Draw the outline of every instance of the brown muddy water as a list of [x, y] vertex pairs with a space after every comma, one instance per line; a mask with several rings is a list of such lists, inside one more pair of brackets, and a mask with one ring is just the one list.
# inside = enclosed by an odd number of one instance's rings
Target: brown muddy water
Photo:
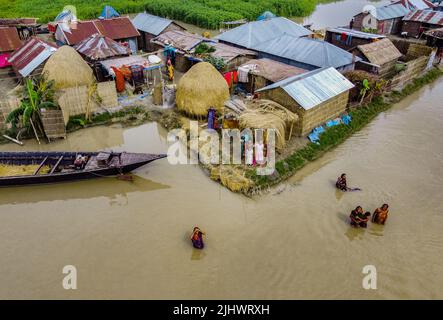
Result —
[[[443, 137], [440, 133], [443, 126], [443, 80], [439, 80], [380, 115], [368, 126], [324, 157], [306, 167], [290, 180], [263, 196], [251, 199], [232, 193], [208, 179], [198, 166], [172, 166], [164, 159], [136, 170], [137, 179], [132, 183], [109, 178], [92, 181], [43, 186], [0, 189], [0, 298], [60, 298], [227, 299], [244, 299], [341, 298], [345, 299], [406, 298], [443, 298], [443, 205], [442, 201], [443, 177]], [[28, 142], [24, 148], [14, 145], [2, 145], [0, 150], [91, 150], [106, 149], [145, 152], [164, 152], [167, 147], [164, 131], [152, 123], [133, 128], [97, 127], [70, 134], [67, 140], [41, 146]], [[351, 229], [347, 223], [348, 212], [358, 204], [371, 211], [384, 202], [391, 204], [391, 213], [386, 226], [369, 225], [367, 230]], [[67, 291], [62, 288], [62, 270], [65, 265], [75, 265], [78, 273], [78, 289]], [[378, 289], [369, 291], [362, 288], [362, 267], [374, 264], [378, 273]], [[334, 179], [342, 172], [347, 172], [351, 185], [361, 187], [364, 191], [345, 194], [336, 191], [333, 186]], [[206, 248], [202, 251], [193, 250], [188, 236], [195, 224], [207, 232]]]

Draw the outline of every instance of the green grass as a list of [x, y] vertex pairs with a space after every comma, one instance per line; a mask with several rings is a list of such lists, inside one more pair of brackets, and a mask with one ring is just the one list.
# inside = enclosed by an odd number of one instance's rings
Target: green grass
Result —
[[276, 170], [278, 174], [278, 179], [274, 176], [258, 176], [255, 169], [250, 169], [246, 174], [255, 184], [258, 190], [266, 188], [276, 184], [286, 179], [291, 176], [309, 162], [317, 159], [329, 150], [344, 142], [350, 136], [364, 127], [380, 113], [390, 108], [394, 103], [398, 102], [405, 97], [415, 92], [424, 86], [432, 82], [443, 75], [443, 71], [437, 68], [434, 68], [422, 77], [416, 79], [401, 90], [390, 93], [386, 100], [382, 97], [377, 97], [369, 104], [351, 111], [352, 120], [349, 125], [340, 125], [329, 128], [324, 133], [320, 135], [320, 140], [318, 144], [314, 143], [310, 143], [283, 160], [276, 162]]
[[65, 5], [72, 5], [76, 7], [79, 19], [95, 18], [99, 15], [104, 5], [112, 5], [120, 14], [140, 12], [146, 10], [154, 14], [179, 20], [213, 30], [219, 28], [221, 22], [246, 18], [253, 21], [263, 12], [267, 10], [271, 11], [278, 15], [287, 16], [306, 16], [313, 12], [318, 0], [110, 0], [106, 1], [96, 0], [15, 0], [0, 0], [0, 17], [39, 17], [41, 23], [52, 21], [58, 13], [60, 13]]

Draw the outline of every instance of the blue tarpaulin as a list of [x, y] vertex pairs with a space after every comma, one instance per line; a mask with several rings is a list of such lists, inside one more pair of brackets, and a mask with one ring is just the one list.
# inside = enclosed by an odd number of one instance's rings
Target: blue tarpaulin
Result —
[[[342, 124], [347, 125], [351, 122], [351, 118], [352, 119], [350, 115], [344, 114], [346, 115], [343, 115], [339, 118], [332, 120], [327, 121], [325, 125], [329, 128], [330, 127]], [[311, 133], [311, 134], [308, 135], [308, 138], [311, 142], [319, 144], [320, 136], [324, 131], [325, 133], [325, 129], [323, 126], [319, 126], [319, 127], [314, 128]]]
[[101, 19], [108, 19], [121, 16], [119, 14], [112, 6], [106, 5], [103, 9], [100, 16], [98, 17]]
[[266, 11], [258, 17], [257, 20], [258, 21], [270, 19], [276, 17], [276, 15], [269, 11]]

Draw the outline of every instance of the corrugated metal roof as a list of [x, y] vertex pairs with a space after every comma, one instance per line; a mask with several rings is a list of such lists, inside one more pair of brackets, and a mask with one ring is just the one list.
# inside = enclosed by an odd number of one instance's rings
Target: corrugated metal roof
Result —
[[67, 44], [72, 45], [78, 44], [78, 43], [94, 34], [98, 33], [108, 37], [114, 40], [126, 39], [136, 37], [140, 35], [133, 25], [130, 19], [126, 17], [120, 17], [111, 19], [99, 20], [81, 21], [77, 23], [75, 27], [72, 27], [69, 31], [64, 31], [60, 24], [57, 29], [57, 33], [62, 33], [65, 39]]
[[411, 21], [420, 22], [437, 25], [443, 25], [443, 12], [438, 11], [426, 10], [416, 10], [411, 12], [402, 19], [405, 21]]
[[8, 60], [21, 75], [25, 77], [32, 73], [35, 69], [50, 57], [53, 53], [57, 51], [57, 48], [55, 44], [51, 44], [40, 39], [36, 37], [30, 39], [13, 53], [8, 59]]
[[335, 28], [328, 28], [327, 31], [340, 34], [344, 33], [353, 37], [364, 39], [381, 39], [387, 37], [383, 35], [369, 33], [356, 30], [352, 30], [347, 28], [339, 27]]
[[90, 37], [85, 39], [73, 47], [80, 53], [92, 60], [101, 60], [113, 57], [125, 55], [130, 55], [130, 49], [109, 38], [99, 34], [95, 34]]
[[[352, 54], [344, 50], [325, 41], [308, 38], [298, 38], [287, 35], [280, 36], [281, 37], [268, 41], [256, 46], [255, 50], [276, 56], [299, 62], [320, 68], [325, 67], [332, 67], [337, 68], [352, 64], [354, 59]], [[355, 61], [362, 60], [355, 56]]]
[[392, 4], [387, 6], [377, 7], [376, 10], [376, 16], [377, 20], [387, 20], [402, 17], [409, 13], [411, 11], [410, 10], [401, 4]]
[[218, 58], [222, 58], [226, 63], [232, 60], [237, 57], [242, 56], [255, 56], [257, 55], [255, 51], [253, 51], [236, 47], [221, 43], [218, 42], [213, 44], [209, 42], [209, 45], [212, 45], [215, 49], [215, 51], [211, 53], [211, 55]]
[[429, 9], [434, 7], [434, 5], [431, 1], [425, 0], [400, 0], [397, 2], [402, 4], [407, 8], [411, 9], [409, 10], [422, 9]]
[[174, 21], [146, 13], [140, 13], [131, 21], [137, 29], [157, 36], [170, 25]]
[[203, 37], [186, 31], [176, 30], [172, 30], [159, 35], [152, 41], [159, 42], [164, 45], [171, 45], [176, 48], [180, 50], [188, 52], [190, 51], [202, 42], [211, 42], [212, 40]]
[[286, 79], [256, 91], [259, 92], [275, 89], [280, 87], [302, 107], [306, 110], [311, 109], [320, 104], [344, 92], [353, 88], [354, 86], [351, 82], [335, 69], [331, 67], [316, 70]]
[[282, 36], [285, 34], [295, 37], [303, 37], [312, 34], [312, 32], [298, 24], [284, 17], [275, 17], [275, 18], [259, 21], [249, 22], [219, 35], [215, 38], [222, 41], [235, 44], [246, 48], [253, 49], [258, 45], [262, 43]]
[[0, 26], [16, 26], [14, 27], [23, 26], [37, 26], [37, 18], [0, 18]]
[[19, 47], [22, 43], [20, 39], [16, 28], [14, 27], [0, 27], [0, 52], [6, 52], [13, 51]]

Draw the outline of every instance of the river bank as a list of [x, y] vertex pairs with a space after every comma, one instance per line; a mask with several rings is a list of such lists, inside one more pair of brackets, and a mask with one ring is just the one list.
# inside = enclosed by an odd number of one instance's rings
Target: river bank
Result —
[[[404, 87], [401, 91], [393, 91], [376, 98], [370, 103], [357, 108], [353, 108], [349, 112], [352, 118], [352, 122], [348, 125], [341, 124], [337, 126], [326, 129], [326, 132], [321, 135], [318, 143], [309, 143], [305, 146], [300, 148], [288, 156], [276, 162], [274, 174], [270, 175], [257, 175], [256, 168], [250, 168], [243, 166], [236, 166], [222, 165], [217, 170], [221, 173], [214, 175], [214, 168], [208, 168], [208, 166], [203, 166], [212, 179], [217, 181], [232, 191], [242, 193], [247, 196], [252, 196], [266, 191], [291, 177], [299, 170], [309, 163], [319, 158], [329, 151], [337, 146], [371, 122], [378, 114], [388, 109], [409, 95], [415, 92], [424, 86], [434, 81], [443, 75], [443, 71], [440, 68], [436, 67], [431, 70], [421, 77], [415, 79]], [[224, 178], [222, 176], [224, 170], [229, 176]]]

